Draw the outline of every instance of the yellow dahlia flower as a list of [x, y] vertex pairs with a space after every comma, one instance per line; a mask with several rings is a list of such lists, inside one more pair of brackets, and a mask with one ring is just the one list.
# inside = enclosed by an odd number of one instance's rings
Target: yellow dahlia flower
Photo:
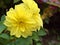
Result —
[[32, 32], [40, 29], [40, 26], [43, 26], [43, 23], [39, 13], [40, 11], [40, 10], [37, 5], [33, 0], [28, 0], [30, 1], [26, 0], [21, 0], [24, 2], [18, 5], [15, 5], [15, 9], [11, 8], [10, 9], [7, 13], [7, 16], [4, 18], [6, 18], [4, 22], [4, 23], [7, 27], [7, 30], [10, 31], [10, 35], [13, 35], [19, 38], [20, 36], [21, 38], [21, 36], [25, 38], [32, 35]]

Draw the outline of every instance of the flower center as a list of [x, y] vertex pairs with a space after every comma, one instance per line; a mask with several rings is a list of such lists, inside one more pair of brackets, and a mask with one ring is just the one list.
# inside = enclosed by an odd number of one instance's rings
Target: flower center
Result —
[[20, 21], [19, 24], [22, 24], [23, 22], [24, 21]]

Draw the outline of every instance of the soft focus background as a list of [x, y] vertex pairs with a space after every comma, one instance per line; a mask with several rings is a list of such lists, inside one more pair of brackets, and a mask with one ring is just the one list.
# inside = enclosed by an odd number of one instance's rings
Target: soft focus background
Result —
[[[38, 4], [38, 6], [41, 9], [40, 14], [42, 15], [42, 18], [44, 22], [43, 23], [44, 23], [44, 28], [46, 32], [46, 35], [42, 32], [43, 34], [42, 35], [44, 35], [44, 36], [41, 36], [41, 38], [39, 40], [37, 45], [60, 45], [60, 0], [35, 0], [36, 3]], [[2, 17], [2, 21], [4, 19], [4, 16], [3, 15], [6, 15], [6, 12], [12, 7], [14, 8], [14, 5], [22, 3], [22, 1], [21, 0], [0, 0], [0, 21]], [[8, 36], [4, 34], [3, 35], [1, 35], [1, 31], [0, 31], [0, 45], [7, 45], [4, 43], [6, 41], [6, 38], [8, 38]], [[32, 45], [36, 45], [34, 39]], [[1, 26], [1, 24], [0, 24], [0, 27], [1, 27], [0, 30], [1, 30], [1, 28], [5, 28], [5, 27]], [[14, 43], [14, 41], [15, 39], [14, 40], [10, 40], [10, 41], [13, 41], [13, 43]], [[16, 44], [12, 44], [12, 43], [10, 45], [16, 45]], [[42, 43], [42, 44], [39, 44], [39, 41], [40, 41], [40, 43]], [[1, 36], [3, 39], [1, 39]], [[17, 45], [20, 45], [20, 44], [17, 44]], [[7, 32], [8, 34], [9, 32]], [[4, 36], [6, 36], [4, 37]], [[1, 41], [3, 41], [1, 42]], [[7, 41], [9, 43], [9, 42]], [[4, 31], [3, 31], [4, 32]], [[6, 33], [6, 32], [5, 32]], [[5, 39], [4, 39], [5, 38]], [[9, 45], [9, 44], [8, 45]], [[28, 45], [28, 44], [27, 45]]]

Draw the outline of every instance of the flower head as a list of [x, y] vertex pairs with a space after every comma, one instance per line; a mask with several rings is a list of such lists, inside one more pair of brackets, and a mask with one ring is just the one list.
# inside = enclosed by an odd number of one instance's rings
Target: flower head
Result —
[[[15, 9], [12, 8], [10, 8], [10, 10], [7, 12], [6, 20], [4, 21], [4, 23], [7, 26], [7, 30], [10, 31], [10, 35], [14, 35], [15, 36], [18, 37], [18, 38], [22, 36], [22, 37], [26, 38], [27, 37], [32, 35], [32, 31], [36, 31], [37, 29], [39, 30], [40, 29], [40, 26], [43, 26], [43, 23], [39, 13], [40, 12], [40, 9], [38, 8], [37, 4], [32, 0], [29, 1], [28, 0], [22, 0], [24, 2], [18, 5], [15, 5]], [[32, 4], [30, 5], [30, 4]], [[33, 5], [31, 6], [31, 5]]]

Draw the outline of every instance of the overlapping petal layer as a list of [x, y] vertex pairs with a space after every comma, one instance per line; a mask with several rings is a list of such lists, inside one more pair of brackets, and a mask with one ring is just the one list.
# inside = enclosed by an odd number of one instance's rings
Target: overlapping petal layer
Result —
[[14, 35], [19, 38], [20, 36], [21, 38], [21, 36], [25, 38], [32, 35], [32, 32], [37, 30], [38, 29], [39, 30], [42, 25], [43, 27], [43, 23], [39, 13], [40, 11], [40, 10], [37, 5], [34, 1], [35, 0], [29, 0], [31, 1], [25, 0], [21, 0], [24, 2], [18, 5], [15, 5], [15, 9], [11, 8], [10, 9], [7, 13], [6, 20], [5, 19], [4, 24], [7, 26], [7, 30], [10, 31], [10, 35]]

